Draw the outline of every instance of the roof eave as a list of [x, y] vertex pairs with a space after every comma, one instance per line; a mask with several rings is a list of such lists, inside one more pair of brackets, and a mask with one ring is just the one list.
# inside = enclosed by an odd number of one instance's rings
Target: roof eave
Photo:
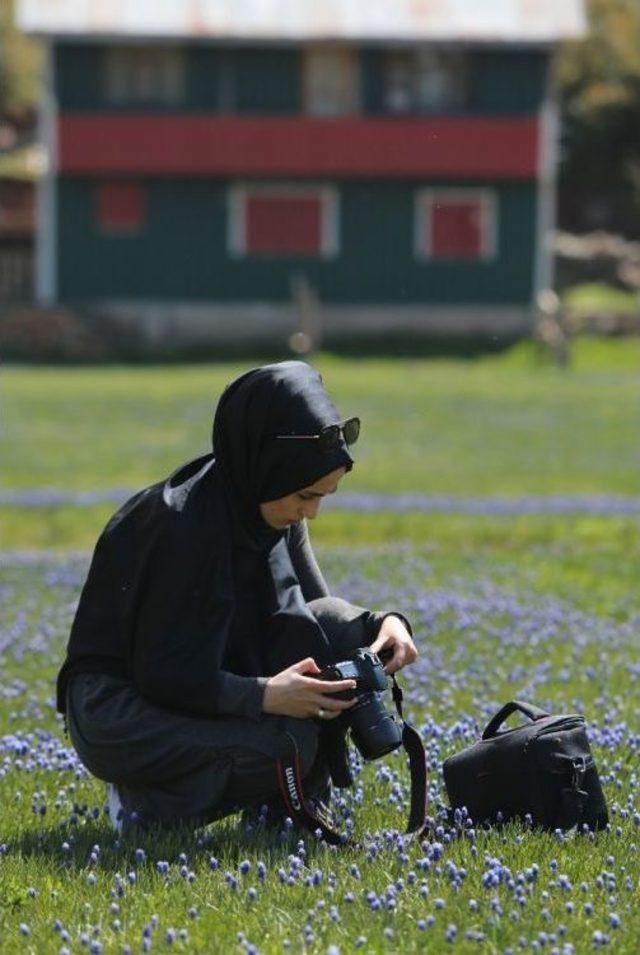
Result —
[[44, 42], [71, 42], [86, 41], [94, 43], [161, 43], [169, 45], [181, 43], [214, 45], [302, 45], [319, 43], [370, 46], [409, 46], [433, 44], [453, 46], [533, 48], [550, 49], [562, 43], [583, 38], [582, 33], [573, 33], [554, 38], [542, 37], [518, 37], [488, 36], [480, 37], [466, 36], [400, 37], [344, 36], [328, 34], [308, 36], [263, 35], [257, 36], [226, 36], [218, 35], [196, 36], [189, 34], [157, 34], [62, 32], [38, 31], [33, 30], [27, 35]]

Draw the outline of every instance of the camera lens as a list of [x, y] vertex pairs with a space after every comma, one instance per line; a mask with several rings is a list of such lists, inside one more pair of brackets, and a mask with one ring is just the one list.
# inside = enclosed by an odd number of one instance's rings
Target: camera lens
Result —
[[372, 692], [361, 694], [359, 701], [349, 712], [349, 721], [353, 740], [364, 760], [371, 760], [379, 758], [400, 747], [402, 740], [402, 733], [400, 727], [386, 709], [380, 699], [380, 694]]

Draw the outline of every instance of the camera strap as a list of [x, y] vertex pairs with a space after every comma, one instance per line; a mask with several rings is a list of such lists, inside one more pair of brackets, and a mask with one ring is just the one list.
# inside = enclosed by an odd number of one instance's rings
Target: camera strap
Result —
[[[304, 792], [300, 759], [296, 741], [292, 734], [285, 733], [285, 752], [276, 762], [278, 782], [285, 805], [290, 816], [300, 826], [314, 832], [319, 830], [323, 839], [330, 844], [358, 847], [353, 839], [335, 828], [333, 819], [317, 804], [308, 800]], [[406, 831], [406, 835], [419, 835], [424, 831], [427, 811], [427, 775], [425, 750], [419, 734], [405, 719], [403, 713], [403, 692], [392, 674], [392, 695], [397, 712], [402, 724], [402, 743], [409, 760], [411, 787], [409, 818]]]

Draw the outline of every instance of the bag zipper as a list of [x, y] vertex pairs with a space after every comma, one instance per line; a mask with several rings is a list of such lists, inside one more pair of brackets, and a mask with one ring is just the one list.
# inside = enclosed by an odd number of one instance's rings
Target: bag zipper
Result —
[[584, 726], [584, 719], [580, 717], [568, 717], [560, 722], [556, 722], [551, 726], [545, 727], [535, 734], [529, 737], [524, 746], [524, 752], [527, 752], [530, 746], [534, 744], [536, 740], [545, 735], [552, 735], [557, 732], [563, 732], [570, 728], [576, 728], [580, 726]]
[[534, 738], [544, 735], [552, 734], [557, 731], [562, 731], [574, 726], [581, 726], [585, 725], [584, 718], [579, 716], [569, 716], [564, 719], [542, 729], [536, 735]]

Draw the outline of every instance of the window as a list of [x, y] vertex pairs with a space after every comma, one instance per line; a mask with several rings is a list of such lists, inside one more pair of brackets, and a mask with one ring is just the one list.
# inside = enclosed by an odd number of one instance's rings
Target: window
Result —
[[303, 50], [303, 76], [302, 80], [303, 102], [303, 111], [310, 115], [331, 117], [345, 115], [356, 112], [359, 107], [359, 67], [356, 51], [345, 47], [313, 46]]
[[465, 94], [465, 61], [463, 55], [453, 52], [425, 48], [421, 49], [389, 51], [386, 57], [384, 73], [384, 108], [393, 113], [434, 113], [457, 109], [463, 106]]
[[416, 202], [415, 231], [415, 252], [418, 257], [432, 259], [489, 259], [495, 256], [496, 234], [496, 212], [494, 194], [488, 190], [464, 189], [427, 190], [418, 194]]
[[96, 194], [96, 219], [101, 230], [107, 232], [118, 232], [131, 233], [139, 231], [143, 224], [144, 218], [144, 200], [142, 184], [136, 181], [115, 180], [98, 183]]
[[169, 105], [178, 104], [184, 97], [185, 73], [183, 52], [179, 47], [147, 46], [117, 46], [106, 48], [106, 93], [108, 101], [114, 104], [162, 104]]
[[328, 186], [276, 185], [237, 186], [230, 191], [229, 228], [229, 249], [231, 254], [237, 256], [306, 256], [329, 257], [337, 254], [337, 199], [334, 188]]

